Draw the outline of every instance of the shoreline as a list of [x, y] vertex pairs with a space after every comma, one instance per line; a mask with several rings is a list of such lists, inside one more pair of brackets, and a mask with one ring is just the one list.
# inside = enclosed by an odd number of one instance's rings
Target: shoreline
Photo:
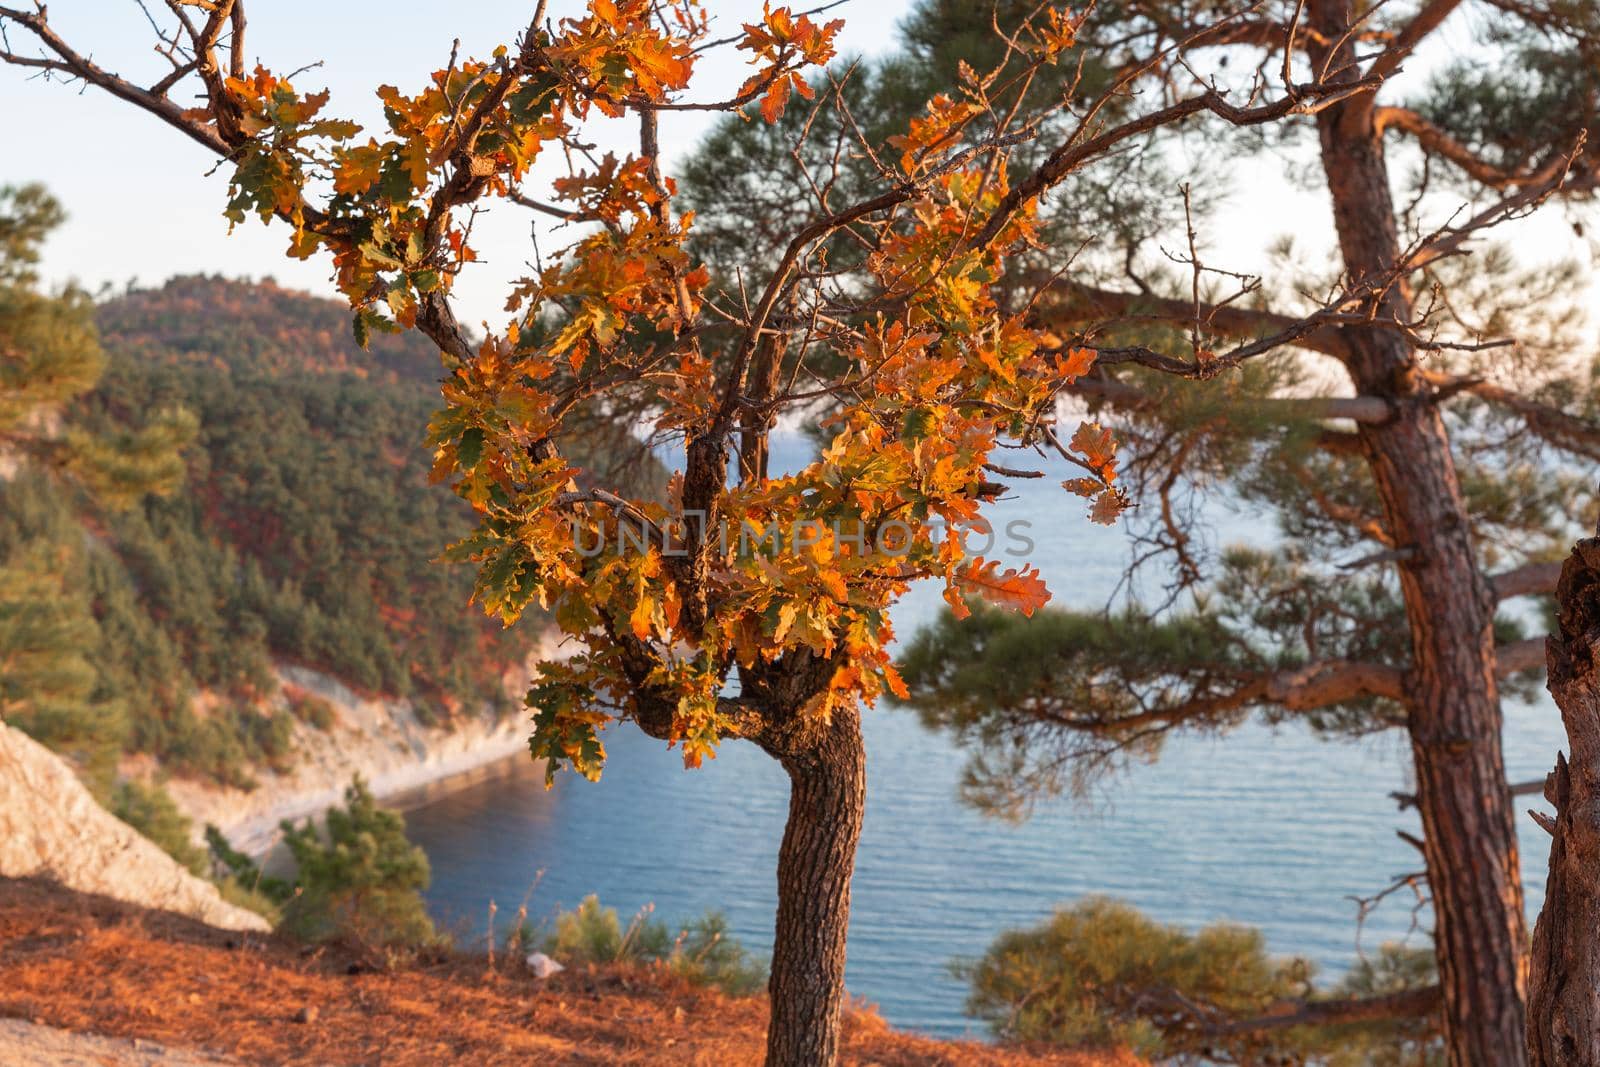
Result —
[[197, 838], [207, 825], [215, 825], [238, 851], [258, 858], [270, 853], [281, 838], [280, 822], [313, 818], [341, 802], [353, 778], [360, 775], [375, 797], [387, 806], [412, 806], [472, 784], [482, 769], [522, 754], [526, 760], [529, 725], [524, 714], [461, 716], [443, 727], [419, 720], [410, 701], [362, 697], [336, 679], [304, 668], [279, 664], [276, 674], [284, 691], [305, 692], [328, 703], [334, 720], [325, 730], [300, 721], [295, 726], [296, 765], [282, 774], [258, 768], [255, 788], [245, 790], [192, 781], [170, 780], [167, 788], [182, 811], [192, 820]]
[[[498, 730], [487, 736], [482, 744], [439, 760], [426, 759], [365, 778], [374, 797], [386, 808], [403, 811], [440, 799], [495, 775], [494, 768], [519, 757], [526, 758], [526, 730], [519, 727], [510, 737]], [[315, 818], [342, 802], [346, 785], [333, 785], [286, 796], [268, 808], [231, 824], [217, 826], [234, 848], [258, 860], [272, 851], [281, 839], [280, 822]]]

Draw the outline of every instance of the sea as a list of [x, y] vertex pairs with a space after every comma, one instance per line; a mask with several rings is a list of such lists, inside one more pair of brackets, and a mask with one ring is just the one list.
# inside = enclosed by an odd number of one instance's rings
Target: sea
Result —
[[[1421, 857], [1399, 834], [1421, 834], [1415, 811], [1401, 811], [1391, 794], [1410, 789], [1409, 751], [1400, 732], [1353, 741], [1328, 741], [1297, 725], [1248, 724], [1221, 737], [1179, 736], [1153, 762], [1132, 767], [1082, 796], [1042, 800], [1017, 824], [981, 814], [960, 802], [958, 790], [967, 754], [903, 709], [881, 706], [867, 712], [868, 802], [854, 885], [847, 971], [847, 990], [900, 1028], [943, 1037], [982, 1037], [985, 1028], [964, 1012], [967, 989], [951, 970], [952, 961], [978, 957], [1001, 931], [1038, 924], [1059, 907], [1093, 894], [1129, 901], [1159, 921], [1193, 929], [1219, 921], [1259, 927], [1273, 952], [1310, 958], [1330, 981], [1388, 940], [1426, 946], [1431, 918], [1425, 899], [1402, 887], [1364, 916], [1359, 902], [1422, 868]], [[720, 910], [744, 946], [769, 954], [775, 905], [774, 871], [788, 794], [782, 769], [752, 746], [729, 742], [698, 770], [684, 770], [680, 755], [624, 724], [606, 733], [608, 759], [600, 782], [563, 774], [546, 790], [542, 773], [524, 758], [509, 760], [471, 783], [408, 807], [408, 834], [429, 855], [433, 878], [426, 898], [433, 917], [465, 943], [484, 943], [492, 918], [499, 937], [522, 906], [536, 927], [593, 893], [626, 923], [641, 915], [673, 924]], [[1128, 530], [1091, 525], [1079, 500], [1060, 491], [1061, 464], [1037, 461], [1047, 478], [1016, 481], [988, 515], [997, 531], [1016, 521], [1058, 605], [1098, 611], [1118, 596], [1132, 549]], [[1507, 701], [1505, 737], [1507, 772], [1513, 781], [1545, 775], [1564, 739], [1556, 708], [1545, 698], [1533, 704]], [[1276, 535], [1270, 519], [1212, 503], [1212, 548], [1238, 540], [1269, 546]], [[1542, 901], [1549, 838], [1523, 813], [1518, 819], [1530, 922]], [[916, 587], [893, 612], [902, 641], [936, 617], [943, 603], [938, 588]], [[781, 464], [803, 463], [807, 444], [788, 434], [773, 452]], [[1144, 585], [1159, 593], [1161, 575], [1152, 571]], [[1523, 797], [1518, 808], [1545, 806], [1539, 797]]]

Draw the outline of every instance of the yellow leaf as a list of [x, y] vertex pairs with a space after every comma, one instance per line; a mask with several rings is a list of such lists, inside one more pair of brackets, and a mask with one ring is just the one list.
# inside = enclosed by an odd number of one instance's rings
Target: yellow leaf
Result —
[[630, 618], [630, 625], [634, 636], [641, 640], [649, 640], [653, 634], [654, 602], [646, 595], [641, 595], [636, 602]]
[[1093, 422], [1086, 422], [1081, 424], [1071, 439], [1071, 447], [1083, 456], [1090, 465], [1098, 469], [1114, 462], [1116, 454], [1116, 444], [1110, 431]]
[[1087, 373], [1093, 366], [1096, 361], [1098, 353], [1093, 349], [1081, 347], [1071, 348], [1065, 355], [1057, 355], [1055, 361], [1055, 371], [1060, 376], [1075, 379]]

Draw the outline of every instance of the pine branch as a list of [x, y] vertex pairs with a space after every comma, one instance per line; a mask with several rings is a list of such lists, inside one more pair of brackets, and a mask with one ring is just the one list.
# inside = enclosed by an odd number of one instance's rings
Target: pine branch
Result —
[[1502, 678], [1524, 671], [1542, 668], [1545, 663], [1545, 637], [1536, 637], [1497, 646], [1495, 650], [1495, 671], [1497, 677]]
[[1399, 106], [1386, 106], [1376, 109], [1374, 120], [1379, 132], [1392, 128], [1411, 136], [1424, 152], [1449, 161], [1475, 180], [1491, 188], [1502, 189], [1538, 181], [1542, 170], [1528, 171], [1509, 171], [1493, 164], [1475, 154], [1469, 147], [1413, 109]]
[[[1098, 288], [1061, 279], [1046, 288], [1035, 308], [1042, 321], [1080, 323], [1096, 320], [1123, 323], [1145, 321], [1189, 325], [1198, 318], [1207, 330], [1221, 337], [1253, 339], [1283, 333], [1304, 321], [1269, 310], [1208, 303], [1197, 305], [1192, 301]], [[1298, 337], [1295, 345], [1338, 358], [1349, 352], [1346, 343], [1337, 327], [1322, 325]]]
[[[1544, 441], [1564, 451], [1600, 461], [1600, 423], [1555, 408], [1486, 381], [1468, 383], [1465, 391], [1520, 416], [1531, 431]], [[1447, 380], [1440, 379], [1442, 384], [1448, 384]]]
[[1463, 0], [1429, 0], [1416, 15], [1395, 37], [1389, 47], [1374, 60], [1367, 70], [1367, 77], [1381, 79], [1387, 78], [1399, 71], [1401, 66], [1421, 42], [1436, 30], [1460, 5]]
[[1227, 692], [1180, 701], [1129, 715], [1106, 717], [1086, 712], [1058, 711], [1040, 706], [1029, 709], [1040, 721], [1091, 734], [1116, 734], [1149, 728], [1167, 729], [1260, 705], [1275, 705], [1292, 711], [1303, 712], [1367, 697], [1404, 698], [1404, 672], [1398, 668], [1379, 664], [1338, 660], [1317, 662], [1287, 670], [1266, 672], [1243, 681]]
[[1526, 595], [1549, 594], [1554, 592], [1560, 576], [1562, 565], [1561, 561], [1528, 563], [1508, 571], [1488, 577], [1497, 601]]
[[[1352, 397], [1278, 397], [1252, 398], [1249, 402], [1249, 415], [1256, 419], [1265, 418], [1289, 422], [1326, 419], [1344, 419], [1360, 423], [1381, 423], [1391, 416], [1388, 402], [1378, 397], [1356, 396]], [[1138, 387], [1107, 377], [1091, 376], [1080, 379], [1062, 390], [1068, 394], [1106, 401], [1115, 407], [1133, 411], [1150, 409], [1163, 402]]]
[[1424, 1017], [1436, 1013], [1442, 1003], [1440, 986], [1433, 985], [1384, 995], [1330, 1000], [1286, 1001], [1276, 1005], [1265, 1015], [1219, 1024], [1205, 1029], [1206, 1035], [1218, 1037], [1303, 1026], [1321, 1026]]

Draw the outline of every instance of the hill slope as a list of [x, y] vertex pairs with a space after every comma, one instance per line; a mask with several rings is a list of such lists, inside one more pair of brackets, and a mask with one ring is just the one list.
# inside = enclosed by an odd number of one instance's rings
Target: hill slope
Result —
[[[188, 921], [33, 882], [0, 880], [0, 1014], [70, 1030], [153, 1040], [174, 1048], [201, 1048], [256, 1064], [383, 1064], [387, 1067], [446, 1064], [655, 1065], [756, 1065], [761, 1059], [766, 1004], [762, 998], [731, 998], [660, 971], [619, 967], [568, 970], [542, 984], [509, 961], [490, 971], [482, 957], [452, 956], [384, 971], [335, 947], [311, 955], [279, 939], [240, 938]], [[1117, 1055], [1026, 1051], [967, 1042], [942, 1042], [895, 1033], [870, 1011], [849, 1011], [846, 1018], [844, 1064], [892, 1067], [1136, 1067], [1136, 1060]]]
[[179, 276], [156, 288], [132, 289], [100, 305], [97, 319], [104, 347], [137, 363], [203, 366], [245, 374], [289, 377], [345, 374], [382, 381], [408, 380], [432, 388], [441, 376], [439, 358], [433, 346], [418, 333], [374, 334], [366, 351], [353, 342], [350, 311], [343, 303], [280, 287], [273, 280], [251, 281], [209, 276]]
[[[199, 439], [186, 453], [188, 480], [179, 492], [120, 513], [90, 510], [54, 482], [24, 474], [0, 486], [0, 571], [9, 566], [52, 602], [59, 639], [80, 644], [97, 683], [84, 704], [38, 709], [14, 720], [49, 745], [106, 760], [123, 753], [146, 753], [171, 773], [249, 789], [260, 769], [288, 770], [296, 761], [295, 720], [325, 724], [329, 709], [281, 683], [283, 665], [317, 670], [364, 697], [406, 699], [424, 726], [510, 709], [502, 675], [523, 660], [540, 634], [536, 619], [509, 632], [468, 606], [472, 572], [430, 561], [472, 527], [469, 512], [446, 488], [427, 484], [431, 458], [422, 447], [425, 425], [436, 404], [440, 362], [431, 347], [416, 335], [379, 336], [368, 353], [355, 345], [344, 305], [260, 283], [188, 276], [102, 302], [96, 312], [108, 363], [97, 389], [67, 414], [68, 424], [111, 435], [177, 405], [199, 417]], [[583, 463], [601, 450], [591, 442], [574, 456]]]

